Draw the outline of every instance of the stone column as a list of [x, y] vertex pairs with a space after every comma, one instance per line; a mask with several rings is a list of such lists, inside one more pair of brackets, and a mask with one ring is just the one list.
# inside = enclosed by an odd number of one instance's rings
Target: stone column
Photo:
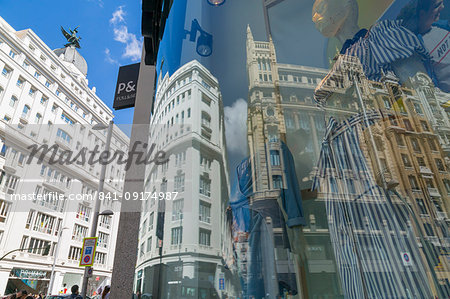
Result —
[[8, 294], [5, 294], [7, 284], [9, 279], [9, 276], [11, 269], [7, 268], [0, 268], [0, 295], [6, 295]]
[[[121, 208], [113, 268], [110, 299], [127, 299], [132, 298], [135, 269], [137, 258], [138, 239], [141, 205], [142, 201], [123, 200], [121, 204]], [[148, 149], [143, 147], [143, 143], [147, 143], [149, 139], [149, 125], [153, 102], [155, 75], [155, 66], [151, 65], [145, 65], [144, 61], [145, 53], [144, 47], [140, 67], [132, 129], [129, 149], [131, 150], [136, 142], [141, 142], [136, 148], [137, 152], [142, 151], [146, 153]], [[142, 164], [136, 165], [136, 156], [133, 156], [133, 162], [125, 175], [124, 193], [143, 192], [144, 190], [145, 171], [146, 165]]]

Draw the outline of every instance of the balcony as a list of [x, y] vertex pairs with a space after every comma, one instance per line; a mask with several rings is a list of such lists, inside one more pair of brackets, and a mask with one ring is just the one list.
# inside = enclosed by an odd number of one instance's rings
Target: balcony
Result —
[[438, 221], [439, 220], [443, 220], [447, 219], [447, 215], [446, 212], [436, 212], [437, 216]]
[[51, 188], [54, 189], [56, 188], [59, 191], [64, 192], [67, 187], [66, 184], [66, 182], [61, 181], [58, 179], [54, 179], [56, 178], [46, 176], [45, 178], [44, 185], [46, 185]]
[[423, 166], [419, 166], [420, 172], [423, 175], [433, 175], [433, 172], [427, 167]]
[[26, 124], [28, 124], [29, 120], [29, 113], [22, 113], [20, 117], [20, 122]]
[[204, 118], [202, 118], [201, 122], [202, 128], [209, 132], [210, 133], [212, 132], [211, 125], [211, 124], [210, 120], [208, 120]]
[[429, 187], [427, 188], [430, 196], [433, 197], [439, 197], [441, 196], [437, 188], [431, 188]]

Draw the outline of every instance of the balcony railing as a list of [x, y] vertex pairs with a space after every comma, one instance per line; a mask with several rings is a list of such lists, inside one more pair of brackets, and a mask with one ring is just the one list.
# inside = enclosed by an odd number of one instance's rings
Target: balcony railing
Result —
[[45, 181], [47, 184], [57, 188], [61, 190], [65, 190], [66, 188], [66, 182], [62, 181], [58, 180], [60, 179], [54, 179], [56, 178], [46, 176]]
[[430, 195], [430, 196], [435, 197], [440, 197], [440, 194], [437, 188], [430, 188], [429, 186], [428, 191]]

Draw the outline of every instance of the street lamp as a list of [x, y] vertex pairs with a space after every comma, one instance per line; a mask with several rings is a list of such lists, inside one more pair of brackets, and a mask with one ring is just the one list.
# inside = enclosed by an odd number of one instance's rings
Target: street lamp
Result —
[[[100, 215], [112, 215], [113, 211], [107, 210], [100, 214], [100, 205], [101, 201], [98, 199], [101, 192], [103, 192], [104, 185], [106, 173], [106, 164], [103, 160], [97, 193], [96, 198], [93, 215], [93, 219], [90, 232], [90, 237], [95, 237], [97, 232], [98, 220]], [[112, 137], [114, 123], [111, 119], [108, 126], [104, 124], [100, 123], [97, 124], [92, 127], [92, 130], [101, 130], [108, 129], [106, 140], [105, 148], [104, 152], [106, 157], [104, 159], [108, 159], [109, 155], [111, 141]], [[86, 298], [87, 289], [89, 277], [89, 269], [92, 267], [85, 267], [83, 279], [82, 290], [81, 295], [83, 299]], [[102, 161], [101, 157], [99, 161]]]
[[[185, 30], [185, 34], [190, 36], [189, 41], [194, 42], [195, 42], [196, 38], [197, 40], [196, 51], [200, 56], [206, 57], [211, 55], [213, 50], [213, 36], [209, 33], [203, 30], [200, 25], [197, 19], [194, 19], [191, 24], [191, 31]], [[200, 34], [198, 38], [198, 40], [197, 37], [197, 32], [201, 33]]]
[[68, 227], [63, 227], [60, 231], [58, 235], [58, 239], [55, 250], [53, 262], [50, 279], [49, 287], [47, 291], [47, 296], [50, 296], [51, 294], [54, 282], [54, 275], [56, 263], [62, 235], [64, 230], [69, 229]]
[[213, 6], [219, 6], [224, 4], [225, 0], [208, 0], [208, 3]]

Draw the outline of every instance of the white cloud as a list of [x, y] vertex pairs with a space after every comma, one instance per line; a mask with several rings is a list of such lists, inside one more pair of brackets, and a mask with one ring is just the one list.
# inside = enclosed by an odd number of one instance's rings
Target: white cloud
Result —
[[109, 63], [114, 64], [118, 64], [118, 61], [117, 60], [112, 58], [110, 51], [110, 49], [106, 48], [104, 52], [105, 54], [105, 60]]
[[247, 155], [247, 103], [244, 99], [240, 98], [235, 101], [232, 106], [228, 106], [224, 107], [225, 121], [225, 128], [227, 148], [230, 152], [234, 154]]
[[121, 22], [125, 22], [124, 17], [126, 13], [125, 12], [123, 9], [124, 6], [120, 6], [113, 12], [112, 17], [109, 21], [112, 24], [116, 24]]
[[111, 25], [113, 26], [114, 40], [115, 40], [125, 45], [125, 49], [122, 55], [123, 58], [128, 58], [133, 61], [137, 61], [141, 58], [142, 46], [142, 39], [138, 39], [136, 35], [128, 31], [128, 27], [125, 25], [125, 21], [124, 17], [127, 13], [123, 10], [123, 6], [119, 6], [113, 13], [111, 19], [109, 20]]

